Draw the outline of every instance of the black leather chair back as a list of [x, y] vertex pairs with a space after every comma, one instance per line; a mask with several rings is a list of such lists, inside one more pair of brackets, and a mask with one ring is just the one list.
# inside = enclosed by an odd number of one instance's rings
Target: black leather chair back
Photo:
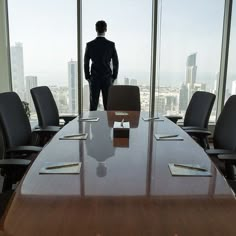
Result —
[[50, 90], [47, 86], [40, 86], [42, 87], [37, 87], [33, 88], [30, 90], [33, 100], [36, 110], [40, 127], [53, 126], [59, 126], [59, 114], [58, 109], [52, 94]]
[[202, 128], [207, 128], [210, 116], [215, 99], [215, 95], [211, 93], [202, 91], [198, 91], [193, 94], [193, 95], [187, 108], [184, 120], [184, 126], [192, 126]]
[[3, 131], [1, 127], [1, 122], [0, 125], [0, 160], [5, 158], [6, 146], [5, 142], [4, 135]]
[[236, 95], [232, 95], [227, 101], [218, 119], [216, 124], [213, 138], [214, 146], [215, 148], [219, 149], [223, 149], [232, 150], [236, 151]]
[[29, 121], [29, 120], [24, 109], [21, 101], [18, 95], [14, 92], [7, 92], [5, 93], [1, 93], [0, 96], [0, 124], [3, 132], [6, 143], [7, 148], [11, 148], [12, 147], [25, 145], [29, 144], [31, 139], [31, 127]]
[[139, 88], [138, 86], [124, 85], [115, 85], [110, 87], [108, 95], [108, 99], [107, 110], [113, 110], [132, 111], [140, 111], [141, 108], [140, 103], [140, 93]]

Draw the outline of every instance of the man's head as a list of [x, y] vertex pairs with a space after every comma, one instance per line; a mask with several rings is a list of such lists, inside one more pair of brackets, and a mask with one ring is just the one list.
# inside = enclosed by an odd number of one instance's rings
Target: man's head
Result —
[[102, 21], [98, 21], [95, 26], [96, 26], [96, 31], [98, 35], [104, 35], [107, 30], [107, 25], [105, 21], [101, 20]]

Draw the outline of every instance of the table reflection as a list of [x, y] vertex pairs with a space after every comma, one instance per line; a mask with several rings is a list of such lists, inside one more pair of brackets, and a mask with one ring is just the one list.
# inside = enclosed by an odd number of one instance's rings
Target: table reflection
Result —
[[93, 158], [97, 161], [96, 174], [99, 177], [105, 177], [107, 174], [106, 160], [109, 158], [113, 157], [115, 153], [115, 149], [113, 145], [112, 136], [112, 129], [108, 126], [107, 125], [107, 120], [105, 116], [101, 120], [100, 118], [99, 122], [86, 122], [85, 127], [85, 132], [89, 134], [87, 139], [86, 142], [87, 155]]

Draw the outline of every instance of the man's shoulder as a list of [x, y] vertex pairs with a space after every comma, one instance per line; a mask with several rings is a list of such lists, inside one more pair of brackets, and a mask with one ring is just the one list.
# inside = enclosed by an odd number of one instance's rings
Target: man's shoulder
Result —
[[104, 42], [104, 43], [112, 46], [116, 44], [114, 42], [109, 40], [104, 37], [98, 37], [93, 40], [88, 42], [87, 41], [87, 46], [89, 46], [99, 43]]
[[116, 44], [114, 42], [109, 40], [105, 38], [106, 42], [108, 42], [110, 44]]
[[107, 44], [108, 45], [111, 47], [114, 47], [115, 43], [114, 42], [109, 40], [105, 38], [105, 41]]
[[95, 43], [96, 39], [92, 40], [88, 42], [87, 41], [87, 46], [89, 46]]

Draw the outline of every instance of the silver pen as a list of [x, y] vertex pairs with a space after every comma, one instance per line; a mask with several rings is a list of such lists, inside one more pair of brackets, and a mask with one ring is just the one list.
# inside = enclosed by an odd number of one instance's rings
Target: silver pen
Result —
[[96, 117], [88, 117], [86, 118], [80, 118], [80, 121], [85, 121], [96, 120], [98, 118]]
[[190, 169], [195, 170], [204, 171], [208, 171], [206, 169], [199, 167], [190, 166], [182, 164], [174, 164], [174, 166], [179, 167]]
[[159, 117], [153, 117], [149, 118], [144, 119], [147, 121], [159, 119]]
[[160, 139], [171, 138], [178, 137], [178, 134], [173, 134], [175, 135], [169, 135], [159, 136]]
[[78, 163], [73, 163], [69, 164], [65, 164], [52, 166], [46, 167], [47, 170], [54, 169], [64, 168], [77, 166], [80, 164]]
[[79, 137], [87, 135], [84, 133], [79, 134], [67, 135], [63, 136], [63, 138], [68, 138]]

